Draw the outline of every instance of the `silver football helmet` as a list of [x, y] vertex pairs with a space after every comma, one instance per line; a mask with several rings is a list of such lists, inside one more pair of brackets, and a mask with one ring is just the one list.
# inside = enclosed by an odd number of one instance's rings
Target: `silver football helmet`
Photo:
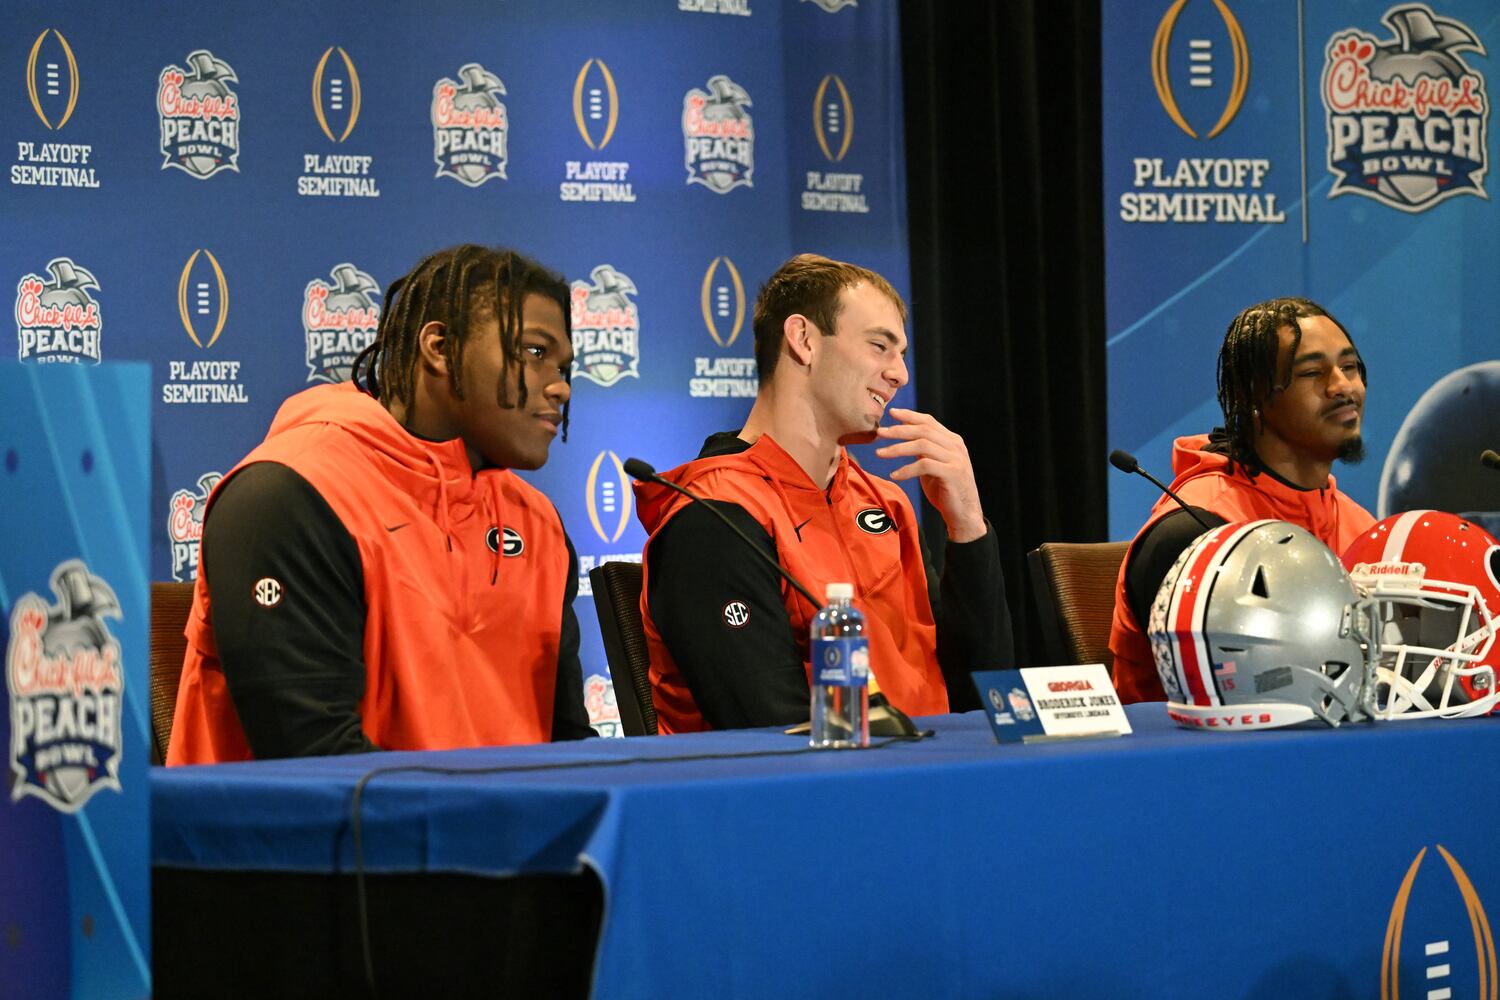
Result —
[[1331, 726], [1370, 718], [1365, 698], [1369, 670], [1365, 647], [1368, 642], [1370, 613], [1336, 555], [1305, 529], [1280, 520], [1233, 522], [1206, 532], [1183, 552], [1165, 578], [1153, 603], [1148, 631], [1158, 671], [1169, 699], [1168, 712], [1179, 724], [1194, 728], [1233, 730], [1287, 726], [1318, 719]]

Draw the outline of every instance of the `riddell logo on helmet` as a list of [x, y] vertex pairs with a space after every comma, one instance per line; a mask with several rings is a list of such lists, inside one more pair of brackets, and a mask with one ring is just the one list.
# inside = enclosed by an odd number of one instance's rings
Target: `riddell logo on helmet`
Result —
[[1419, 581], [1425, 576], [1425, 568], [1423, 564], [1414, 562], [1382, 562], [1378, 563], [1358, 563], [1351, 569], [1351, 576], [1357, 578], [1380, 579], [1392, 578]]
[[1221, 729], [1269, 725], [1272, 721], [1272, 715], [1266, 712], [1256, 713], [1241, 713], [1237, 715], [1198, 717], [1168, 708], [1168, 714], [1173, 720], [1184, 725], [1201, 728], [1216, 728]]

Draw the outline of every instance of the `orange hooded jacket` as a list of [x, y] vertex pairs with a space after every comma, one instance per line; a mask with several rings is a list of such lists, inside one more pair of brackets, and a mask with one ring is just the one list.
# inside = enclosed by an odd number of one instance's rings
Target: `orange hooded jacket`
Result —
[[[871, 477], [844, 451], [826, 492], [814, 484], [800, 466], [768, 435], [763, 435], [746, 451], [691, 461], [662, 475], [703, 497], [740, 505], [771, 537], [783, 567], [817, 595], [831, 582], [853, 582], [856, 600], [865, 612], [872, 667], [880, 688], [895, 706], [914, 716], [948, 712], [947, 688], [936, 656], [937, 632], [929, 597], [915, 513], [905, 493], [894, 483]], [[650, 651], [652, 692], [660, 730], [666, 734], [710, 729], [655, 625], [648, 602], [650, 584], [644, 580], [640, 604]], [[635, 486], [640, 521], [652, 536], [690, 501], [663, 486], [638, 481]], [[809, 628], [817, 609], [783, 581], [783, 599], [810, 683]], [[859, 530], [855, 518], [873, 508], [883, 510], [895, 527], [877, 534]], [[649, 575], [650, 537], [642, 560]]]
[[[377, 400], [350, 383], [310, 388], [284, 401], [264, 441], [217, 485], [209, 505], [240, 468], [255, 462], [279, 462], [302, 476], [325, 500], [358, 546], [367, 615], [363, 643], [366, 683], [359, 709], [365, 734], [381, 749], [432, 749], [547, 741], [551, 731], [568, 557], [561, 521], [548, 498], [508, 470], [487, 469], [473, 473], [462, 441], [427, 442], [406, 431]], [[188, 641], [167, 761], [171, 765], [251, 759], [251, 753], [228, 690], [216, 647], [207, 578], [213, 567], [201, 563], [186, 633]], [[517, 533], [523, 544], [514, 556], [502, 555], [496, 525]]]
[[[1332, 475], [1324, 489], [1302, 490], [1289, 486], [1264, 472], [1251, 479], [1238, 465], [1231, 474], [1227, 455], [1203, 451], [1210, 439], [1205, 434], [1176, 439], [1172, 458], [1174, 477], [1171, 487], [1188, 505], [1208, 510], [1230, 521], [1272, 518], [1300, 525], [1326, 544], [1337, 556], [1375, 519], [1357, 503], [1339, 491]], [[1118, 574], [1110, 643], [1113, 658], [1112, 677], [1123, 703], [1166, 700], [1145, 631], [1129, 608], [1124, 580], [1135, 546], [1147, 529], [1162, 517], [1181, 508], [1168, 495], [1161, 496], [1133, 542]]]

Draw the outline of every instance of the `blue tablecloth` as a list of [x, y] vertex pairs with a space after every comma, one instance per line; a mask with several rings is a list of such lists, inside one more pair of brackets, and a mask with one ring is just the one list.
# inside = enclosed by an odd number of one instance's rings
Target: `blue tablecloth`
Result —
[[1187, 732], [1170, 725], [1160, 704], [1128, 709], [1136, 734], [1124, 738], [1000, 747], [979, 713], [923, 720], [936, 737], [862, 752], [804, 752], [798, 738], [758, 731], [419, 754], [402, 753], [158, 770], [153, 775], [154, 864], [192, 868], [352, 872], [351, 803], [356, 785], [371, 772], [359, 805], [367, 871], [599, 872], [607, 898], [594, 987], [597, 996], [756, 996], [828, 993], [880, 996], [1376, 996], [1390, 969], [1407, 997], [1446, 986], [1457, 996], [1494, 995], [1494, 951], [1483, 907], [1500, 896], [1495, 795], [1484, 762], [1500, 757], [1500, 723], [1490, 719], [1231, 734]]

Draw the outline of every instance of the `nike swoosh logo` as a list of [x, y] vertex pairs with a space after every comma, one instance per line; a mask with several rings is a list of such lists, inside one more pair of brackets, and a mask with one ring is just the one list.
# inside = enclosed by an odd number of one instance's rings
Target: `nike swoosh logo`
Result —
[[800, 533], [801, 528], [806, 526], [810, 522], [811, 518], [809, 518], [794, 527], [795, 532], [800, 543], [801, 539]]
[[409, 525], [410, 522], [404, 522], [393, 526], [387, 526], [386, 529], [389, 532], [394, 532]]

